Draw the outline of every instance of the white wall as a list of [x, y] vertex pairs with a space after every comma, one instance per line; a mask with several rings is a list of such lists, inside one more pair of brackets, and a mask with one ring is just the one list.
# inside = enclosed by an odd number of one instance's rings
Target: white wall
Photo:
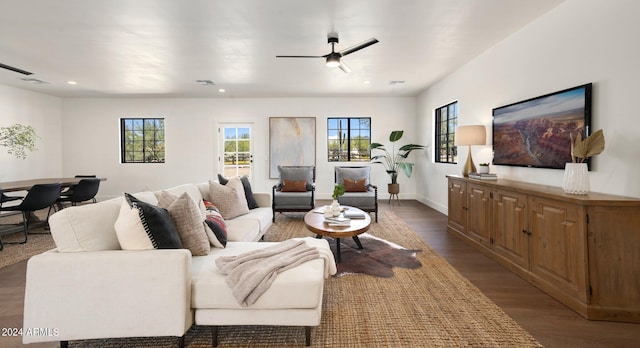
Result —
[[26, 159], [20, 159], [6, 153], [6, 148], [0, 146], [0, 182], [49, 177], [59, 177], [62, 172], [61, 133], [61, 102], [60, 98], [45, 95], [3, 85], [0, 85], [0, 127], [10, 126], [16, 123], [33, 126], [38, 137], [36, 141], [37, 152], [28, 152]]
[[[63, 100], [63, 165], [65, 177], [77, 174], [95, 174], [108, 178], [101, 185], [99, 196], [105, 197], [119, 195], [124, 191], [131, 192], [160, 189], [184, 183], [205, 181], [217, 176], [218, 137], [217, 128], [221, 122], [253, 122], [256, 147], [254, 155], [254, 169], [256, 174], [252, 184], [255, 192], [269, 192], [276, 179], [269, 179], [268, 166], [269, 141], [268, 137], [269, 117], [282, 116], [316, 117], [316, 141], [317, 193], [319, 198], [329, 198], [334, 178], [333, 169], [335, 165], [350, 165], [346, 163], [327, 163], [326, 125], [327, 117], [344, 116], [372, 117], [372, 137], [374, 141], [386, 143], [390, 129], [403, 129], [407, 132], [402, 142], [415, 142], [415, 98], [294, 98], [220, 99], [133, 99], [121, 98], [99, 99], [69, 98]], [[164, 117], [166, 129], [166, 164], [119, 164], [119, 121], [120, 117]], [[376, 165], [372, 170], [372, 181], [380, 186], [379, 190], [382, 197], [387, 197], [386, 183], [390, 182], [382, 166]], [[415, 177], [409, 179], [401, 176], [401, 198], [415, 198], [416, 186]]]
[[[640, 47], [638, 43], [640, 2], [632, 0], [601, 1], [597, 0], [569, 0], [506, 39], [419, 95], [417, 102], [417, 116], [418, 140], [429, 144], [433, 143], [433, 109], [455, 100], [459, 102], [459, 125], [483, 124], [488, 127], [488, 146], [474, 146], [472, 155], [476, 163], [491, 161], [491, 114], [493, 108], [583, 84], [593, 81], [592, 131], [603, 128], [606, 140], [606, 149], [601, 155], [594, 157], [590, 178], [592, 191], [640, 197], [640, 181], [636, 178], [640, 170], [640, 131], [638, 127], [638, 111], [635, 104], [640, 93]], [[420, 163], [418, 174], [418, 199], [445, 213], [447, 205], [446, 174], [459, 174], [466, 159], [467, 147], [460, 150], [459, 165], [435, 164], [431, 158]], [[553, 186], [562, 186], [563, 170], [539, 169], [502, 166], [492, 166], [492, 171], [505, 178]]]

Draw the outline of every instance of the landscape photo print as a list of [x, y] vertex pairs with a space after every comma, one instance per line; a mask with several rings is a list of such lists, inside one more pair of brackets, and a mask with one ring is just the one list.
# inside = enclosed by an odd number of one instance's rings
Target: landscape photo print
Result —
[[506, 165], [563, 169], [566, 163], [571, 161], [571, 137], [575, 138], [579, 135], [584, 138], [588, 133], [590, 124], [591, 106], [591, 94], [592, 84], [587, 84], [493, 109], [493, 145], [494, 155], [493, 164], [498, 165]]

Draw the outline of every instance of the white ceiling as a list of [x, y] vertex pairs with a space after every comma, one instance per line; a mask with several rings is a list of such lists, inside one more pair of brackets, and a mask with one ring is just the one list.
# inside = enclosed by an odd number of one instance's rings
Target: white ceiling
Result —
[[[54, 0], [0, 0], [0, 62], [34, 73], [29, 76], [49, 83], [35, 84], [19, 80], [27, 76], [0, 69], [0, 83], [62, 97], [105, 97], [124, 96], [147, 97], [279, 97], [358, 96], [413, 96], [557, 5], [563, 0], [257, 0]], [[323, 55], [331, 52], [326, 38], [329, 32], [338, 32], [340, 39], [337, 51], [374, 37], [381, 42], [342, 58], [353, 72], [346, 74], [337, 68], [327, 68], [322, 59], [276, 59], [275, 55]], [[215, 86], [199, 85], [196, 80], [215, 81]], [[77, 81], [76, 85], [67, 84], [68, 80]]]

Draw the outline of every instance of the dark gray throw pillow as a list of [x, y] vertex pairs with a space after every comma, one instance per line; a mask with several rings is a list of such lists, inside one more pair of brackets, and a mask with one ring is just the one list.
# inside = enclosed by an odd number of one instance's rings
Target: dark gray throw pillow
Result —
[[137, 207], [139, 211], [141, 221], [146, 233], [155, 249], [182, 249], [183, 247], [177, 230], [171, 219], [169, 212], [165, 209], [142, 201], [127, 193], [125, 193], [126, 200], [132, 208]]
[[[247, 203], [249, 209], [254, 209], [260, 207], [257, 203], [253, 194], [252, 189], [248, 177], [245, 175], [240, 178], [243, 186]], [[223, 177], [222, 175], [218, 174], [218, 182], [223, 185], [227, 184], [229, 180]]]

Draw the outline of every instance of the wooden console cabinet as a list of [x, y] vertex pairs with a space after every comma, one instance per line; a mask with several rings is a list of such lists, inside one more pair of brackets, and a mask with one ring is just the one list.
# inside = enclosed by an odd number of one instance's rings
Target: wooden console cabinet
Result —
[[479, 250], [588, 319], [640, 323], [640, 199], [597, 193], [582, 195], [567, 195], [559, 188], [507, 180], [490, 181], [469, 179], [459, 176], [448, 176], [448, 231], [457, 234], [472, 244]]

